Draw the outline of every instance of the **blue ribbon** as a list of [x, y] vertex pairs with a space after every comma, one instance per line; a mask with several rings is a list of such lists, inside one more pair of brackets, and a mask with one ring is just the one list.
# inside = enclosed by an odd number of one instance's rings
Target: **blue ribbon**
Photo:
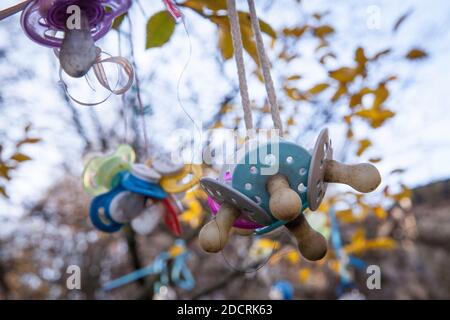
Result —
[[[194, 287], [195, 283], [194, 279], [186, 263], [189, 254], [186, 250], [174, 258], [172, 264], [172, 268], [169, 275], [169, 270], [168, 263], [171, 258], [169, 252], [164, 252], [156, 257], [153, 263], [141, 269], [137, 270], [119, 278], [106, 283], [103, 288], [104, 291], [109, 291], [125, 285], [147, 276], [156, 274], [160, 275], [159, 281], [155, 283], [154, 291], [157, 292], [161, 286], [169, 285], [170, 280], [177, 286], [185, 290], [190, 290]], [[176, 240], [175, 245], [184, 247], [185, 245], [183, 240]]]
[[342, 295], [344, 291], [355, 287], [354, 283], [350, 280], [348, 273], [348, 266], [352, 265], [356, 268], [362, 270], [366, 268], [367, 264], [362, 260], [353, 256], [350, 256], [345, 253], [343, 246], [340, 232], [335, 210], [332, 207], [329, 211], [332, 229], [331, 240], [332, 245], [336, 252], [337, 257], [341, 265], [340, 274], [340, 283], [336, 290], [338, 296]]
[[[98, 196], [93, 199], [91, 203], [90, 210], [90, 217], [91, 221], [96, 228], [104, 232], [112, 233], [118, 231], [124, 225], [114, 221], [111, 217], [110, 212], [110, 207], [111, 203], [116, 196], [120, 193], [126, 191], [119, 185], [110, 191], [104, 194]], [[104, 215], [102, 221], [101, 214], [101, 209], [103, 209]]]

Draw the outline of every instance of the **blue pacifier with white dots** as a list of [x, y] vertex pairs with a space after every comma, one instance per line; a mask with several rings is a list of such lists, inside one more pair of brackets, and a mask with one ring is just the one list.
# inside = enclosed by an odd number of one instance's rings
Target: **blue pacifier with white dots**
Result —
[[231, 182], [227, 182], [222, 179], [216, 180], [209, 178], [203, 178], [200, 183], [202, 187], [217, 203], [222, 204], [226, 203], [241, 211], [241, 218], [264, 226], [256, 230], [256, 234], [263, 234], [284, 225], [286, 221], [277, 220], [271, 213], [269, 206], [270, 195], [267, 189], [267, 183], [269, 178], [277, 174], [281, 174], [287, 178], [291, 189], [299, 195], [302, 201], [302, 211], [308, 208], [315, 211], [320, 204], [325, 194], [327, 185], [324, 181], [325, 171], [324, 161], [332, 159], [332, 151], [331, 142], [328, 136], [328, 129], [323, 129], [316, 142], [313, 152], [309, 153], [306, 149], [296, 144], [282, 140], [258, 145], [252, 148], [250, 143], [244, 148], [247, 148], [236, 165], [227, 165], [222, 169], [221, 176], [225, 173], [231, 175]]

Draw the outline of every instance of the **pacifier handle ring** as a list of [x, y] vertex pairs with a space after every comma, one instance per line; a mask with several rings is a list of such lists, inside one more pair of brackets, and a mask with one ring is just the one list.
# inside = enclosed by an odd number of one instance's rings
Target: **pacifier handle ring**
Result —
[[[90, 219], [93, 224], [98, 230], [109, 233], [113, 233], [121, 229], [123, 225], [114, 221], [109, 214], [109, 207], [110, 203], [107, 203], [107, 206], [100, 202], [106, 201], [104, 197], [109, 194], [105, 194], [97, 197], [92, 201], [90, 209]], [[104, 223], [100, 217], [100, 213], [99, 211], [102, 207], [104, 211], [104, 216], [110, 223], [108, 224]]]
[[[202, 170], [201, 165], [189, 164], [184, 166], [184, 168], [180, 173], [173, 176], [167, 176], [162, 178], [160, 182], [163, 189], [169, 193], [181, 193], [186, 191], [194, 187], [199, 181], [202, 175]], [[179, 182], [189, 174], [193, 175], [192, 179], [188, 182], [184, 184], [179, 184]]]

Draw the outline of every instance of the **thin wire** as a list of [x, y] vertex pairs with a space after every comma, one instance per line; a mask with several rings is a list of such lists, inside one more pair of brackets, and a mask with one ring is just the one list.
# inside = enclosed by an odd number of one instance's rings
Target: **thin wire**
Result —
[[[127, 117], [128, 115], [127, 111], [126, 98], [126, 94], [125, 92], [122, 96], [121, 94], [122, 110], [124, 125], [124, 135], [123, 139], [124, 143], [127, 143], [128, 141], [128, 121]], [[119, 56], [122, 56], [121, 34], [121, 33], [119, 30], [118, 35], [118, 46]]]
[[274, 125], [275, 129], [279, 130], [279, 135], [283, 137], [283, 128], [281, 120], [279, 108], [272, 78], [270, 70], [270, 63], [265, 50], [258, 18], [255, 7], [254, 0], [247, 0], [249, 8], [252, 27], [253, 31], [254, 31], [257, 48], [258, 55], [262, 68], [264, 81], [271, 111], [272, 118]]
[[193, 118], [189, 113], [184, 106], [184, 105], [180, 96], [180, 92], [181, 82], [188, 67], [191, 61], [193, 49], [192, 44], [191, 38], [184, 18], [181, 20], [184, 28], [184, 30], [188, 39], [189, 46], [189, 50], [188, 57], [185, 63], [178, 79], [176, 89], [177, 99], [179, 106], [185, 114], [190, 120], [193, 124], [199, 134], [201, 134], [201, 130]]
[[140, 83], [138, 75], [135, 57], [134, 53], [134, 49], [132, 35], [133, 37], [131, 18], [127, 14], [127, 19], [129, 23], [130, 34], [129, 37], [130, 45], [130, 49], [132, 60], [132, 65], [135, 70], [136, 92], [138, 102], [140, 110], [140, 115], [143, 129], [144, 141], [144, 154], [148, 159], [149, 153], [149, 149], [148, 151], [149, 146], [147, 129], [147, 125], [145, 115], [145, 110], [142, 101], [140, 87]]
[[139, 0], [136, 0], [136, 2], [138, 6], [139, 10], [140, 9], [141, 13], [145, 19], [146, 17], [147, 19], [147, 15], [142, 5]]

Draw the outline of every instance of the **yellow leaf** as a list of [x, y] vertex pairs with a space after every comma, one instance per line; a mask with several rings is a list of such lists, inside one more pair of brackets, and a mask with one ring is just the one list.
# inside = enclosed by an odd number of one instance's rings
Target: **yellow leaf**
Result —
[[372, 144], [372, 142], [368, 139], [364, 139], [359, 141], [359, 147], [356, 154], [359, 156], [361, 156], [367, 148], [369, 148]]
[[358, 228], [354, 234], [353, 233], [352, 239], [352, 243], [360, 243], [365, 241], [365, 230], [362, 228]]
[[337, 273], [339, 273], [340, 269], [340, 264], [338, 260], [332, 260], [329, 262], [329, 266], [331, 270]]
[[322, 92], [328, 88], [329, 86], [329, 84], [325, 83], [321, 83], [314, 86], [308, 90], [308, 93], [313, 95], [318, 94]]
[[359, 46], [355, 52], [355, 60], [359, 66], [364, 67], [366, 63], [368, 60], [366, 56], [363, 48]]
[[425, 51], [416, 48], [411, 50], [407, 53], [406, 58], [412, 60], [418, 59], [425, 58], [427, 57], [427, 53]]
[[215, 129], [222, 128], [223, 126], [222, 122], [220, 121], [218, 121], [214, 124], [213, 129]]
[[11, 167], [9, 167], [3, 163], [0, 162], [0, 177], [2, 177], [8, 180], [10, 180], [9, 172], [10, 168]]
[[353, 94], [350, 98], [349, 106], [350, 108], [354, 108], [356, 106], [360, 105], [362, 101], [362, 95], [358, 93], [357, 94]]
[[295, 120], [291, 117], [290, 117], [287, 122], [288, 126], [296, 125], [295, 124]]
[[411, 198], [412, 194], [412, 193], [411, 189], [404, 185], [402, 185], [402, 191], [401, 191], [398, 193], [389, 196], [394, 200], [399, 201], [406, 198]]
[[226, 0], [188, 0], [183, 3], [183, 7], [187, 7], [196, 10], [201, 10], [201, 11], [206, 8], [209, 9], [213, 11], [226, 10], [227, 6], [226, 5]]
[[283, 35], [286, 36], [290, 36], [298, 38], [300, 38], [310, 26], [306, 25], [305, 26], [293, 28], [287, 28], [283, 29]]
[[314, 29], [314, 35], [320, 38], [323, 38], [328, 35], [334, 33], [334, 28], [328, 25], [323, 25]]
[[287, 81], [292, 81], [301, 79], [301, 76], [299, 75], [294, 75], [289, 77], [288, 76]]
[[341, 83], [335, 93], [332, 98], [331, 97], [332, 102], [336, 102], [340, 97], [347, 93], [347, 86], [345, 84]]
[[355, 69], [347, 67], [343, 67], [336, 70], [332, 71], [329, 72], [329, 76], [334, 79], [342, 83], [347, 83], [353, 81], [357, 73]]
[[300, 283], [305, 283], [309, 278], [311, 274], [311, 269], [307, 268], [303, 268], [299, 270], [298, 274]]
[[8, 198], [8, 194], [6, 192], [5, 188], [2, 186], [0, 186], [0, 194], [4, 196], [6, 198]]
[[346, 136], [348, 139], [352, 139], [354, 135], [353, 131], [350, 127], [347, 131]]
[[381, 126], [386, 120], [394, 116], [396, 114], [390, 110], [384, 109], [386, 110], [370, 108], [372, 109], [362, 109], [355, 113], [355, 115], [357, 115], [364, 119], [368, 120], [372, 128], [377, 128]]
[[396, 245], [396, 241], [389, 237], [380, 237], [380, 238], [356, 242], [345, 246], [344, 251], [348, 254], [361, 254], [369, 250], [378, 249], [383, 249], [387, 250], [394, 249]]
[[389, 92], [386, 87], [385, 83], [380, 83], [377, 88], [373, 93], [374, 93], [375, 97], [372, 108], [376, 109], [380, 107], [387, 99], [389, 95]]
[[294, 265], [299, 263], [300, 261], [300, 256], [297, 250], [291, 250], [286, 254], [286, 258], [290, 263]]
[[379, 157], [374, 157], [376, 158], [371, 158], [368, 160], [372, 163], [378, 163], [383, 159]]
[[16, 153], [9, 159], [14, 160], [18, 162], [23, 162], [27, 161], [32, 160], [32, 158], [22, 153]]
[[219, 27], [219, 48], [221, 52], [223, 58], [226, 60], [230, 59], [233, 55], [234, 52], [232, 42], [230, 30], [224, 27]]
[[184, 248], [182, 246], [174, 245], [168, 251], [169, 255], [171, 258], [175, 258], [176, 257], [184, 252]]
[[375, 216], [376, 216], [380, 219], [385, 219], [387, 217], [387, 213], [384, 209], [383, 207], [379, 206], [378, 206], [373, 209]]
[[307, 99], [304, 94], [303, 94], [297, 89], [296, 88], [284, 87], [284, 91], [286, 92], [287, 96], [293, 100], [297, 101], [302, 100], [307, 100]]

